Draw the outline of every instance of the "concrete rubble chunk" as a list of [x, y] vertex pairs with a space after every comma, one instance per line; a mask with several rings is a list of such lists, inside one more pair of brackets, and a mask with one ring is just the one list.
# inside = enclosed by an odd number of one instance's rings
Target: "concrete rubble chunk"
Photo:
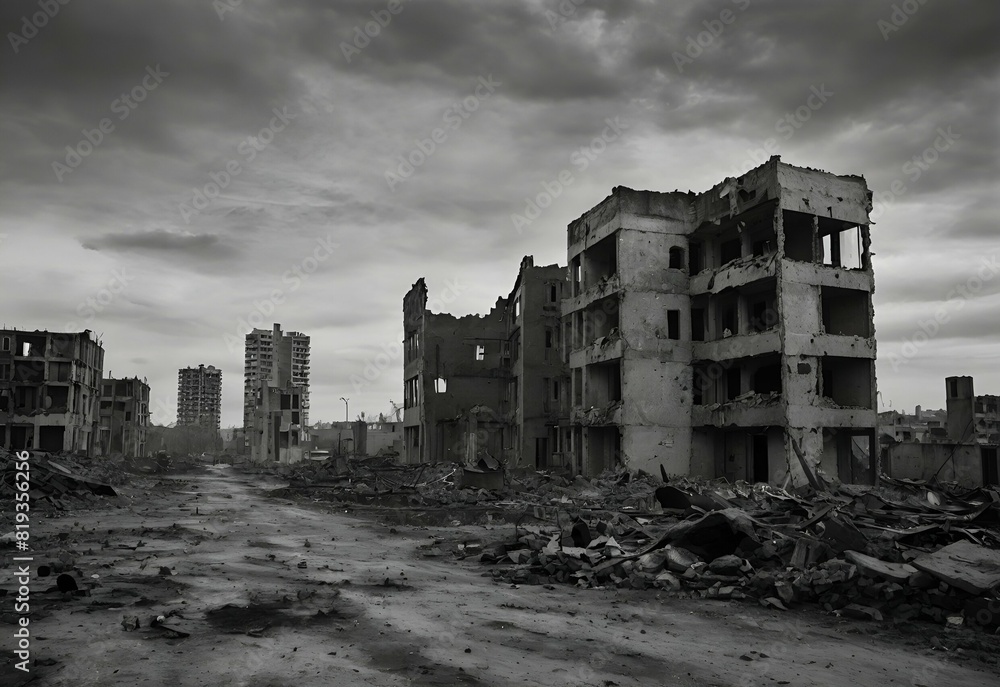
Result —
[[849, 550], [844, 553], [847, 560], [856, 565], [860, 574], [873, 578], [883, 579], [906, 584], [912, 575], [918, 572], [916, 568], [908, 564], [901, 564], [882, 561], [878, 559], [855, 551]]
[[944, 547], [936, 552], [918, 557], [912, 561], [914, 567], [932, 575], [954, 587], [975, 595], [980, 595], [1000, 587], [1000, 551], [985, 548], [967, 541], [960, 541]]

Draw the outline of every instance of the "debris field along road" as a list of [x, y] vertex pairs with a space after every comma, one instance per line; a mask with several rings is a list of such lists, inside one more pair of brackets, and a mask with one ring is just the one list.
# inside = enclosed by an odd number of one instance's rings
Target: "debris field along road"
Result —
[[[495, 582], [479, 562], [422, 555], [434, 538], [480, 538], [485, 530], [476, 526], [419, 527], [383, 524], [317, 503], [298, 503], [268, 496], [258, 476], [245, 475], [227, 466], [207, 466], [188, 473], [136, 480], [96, 509], [33, 519], [34, 563], [69, 559], [88, 595], [47, 591], [54, 578], [33, 578], [32, 669], [28, 677], [4, 660], [4, 685], [297, 685], [681, 685], [944, 685], [977, 687], [1000, 683], [997, 677], [924, 642], [915, 646], [877, 625], [819, 615], [814, 608], [781, 612], [745, 602], [671, 599], [655, 590], [585, 590], [567, 586], [516, 586]], [[500, 537], [514, 526], [501, 523], [493, 533]]]

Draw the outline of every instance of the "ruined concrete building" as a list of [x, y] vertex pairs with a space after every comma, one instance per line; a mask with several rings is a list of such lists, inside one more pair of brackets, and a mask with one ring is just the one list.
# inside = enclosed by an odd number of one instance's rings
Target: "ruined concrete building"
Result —
[[145, 381], [135, 377], [122, 379], [104, 378], [101, 386], [99, 436], [100, 453], [106, 456], [118, 454], [133, 457], [142, 457], [147, 455], [147, 430], [150, 424], [149, 395], [150, 389]]
[[560, 306], [567, 277], [567, 268], [554, 265], [535, 267], [532, 256], [526, 256], [522, 261], [516, 281], [505, 305], [507, 336], [501, 359], [508, 375], [502, 406], [506, 431], [504, 460], [508, 466], [541, 469], [563, 466], [568, 453], [568, 432], [559, 429], [567, 424], [569, 406], [567, 398], [570, 386], [561, 344], [562, 328]]
[[218, 430], [220, 426], [221, 406], [222, 370], [214, 367], [201, 364], [196, 368], [183, 368], [178, 371], [177, 426], [198, 426]]
[[[472, 315], [457, 317], [443, 313], [432, 313], [427, 307], [428, 293], [424, 279], [420, 278], [403, 298], [404, 332], [404, 461], [410, 463], [448, 461], [463, 462], [469, 454], [484, 452], [499, 458], [503, 450], [500, 408], [507, 381], [501, 362], [507, 329], [503, 318], [506, 302], [500, 297], [492, 310], [484, 316]], [[467, 429], [471, 421], [473, 428], [471, 435]]]
[[306, 414], [308, 407], [308, 338], [298, 333], [283, 335], [279, 324], [275, 324], [269, 336], [264, 337], [259, 329], [247, 335], [247, 359], [245, 395], [245, 411], [249, 402], [251, 413], [245, 419], [248, 423], [246, 434], [252, 462], [297, 462], [308, 456]]
[[287, 372], [291, 384], [299, 388], [299, 393], [303, 406], [300, 410], [303, 426], [308, 425], [310, 357], [310, 337], [299, 332], [281, 333], [280, 324], [275, 324], [271, 330], [253, 329], [245, 338], [244, 428], [249, 428], [253, 423], [254, 410], [260, 382], [267, 381], [272, 373], [273, 365], [276, 361], [283, 374]]
[[104, 349], [88, 330], [77, 333], [55, 333], [36, 330], [32, 332], [0, 329], [0, 446], [13, 450], [34, 449], [49, 451], [71, 451], [88, 455], [94, 455], [97, 440], [99, 387], [103, 372]]
[[452, 460], [474, 465], [482, 460], [490, 467], [502, 462], [509, 467], [545, 468], [562, 464], [560, 424], [566, 422], [568, 378], [562, 356], [560, 303], [566, 280], [566, 269], [557, 265], [535, 266], [531, 255], [524, 258], [509, 297], [499, 299], [488, 315], [459, 317], [431, 312], [427, 308], [427, 288], [421, 278], [404, 298], [404, 456], [407, 463]]
[[870, 193], [864, 179], [791, 166], [774, 157], [765, 164], [702, 193], [636, 191], [618, 186], [603, 202], [569, 225], [570, 292], [562, 307], [572, 383], [571, 449], [575, 469], [589, 475], [620, 464], [658, 474], [661, 464], [668, 474], [800, 484], [813, 480], [817, 469], [851, 483], [872, 483], [875, 475], [876, 385], [869, 228]]

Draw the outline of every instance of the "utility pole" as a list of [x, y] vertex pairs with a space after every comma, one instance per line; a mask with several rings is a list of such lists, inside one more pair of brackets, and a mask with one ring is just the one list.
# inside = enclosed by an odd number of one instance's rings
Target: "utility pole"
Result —
[[345, 402], [345, 421], [349, 422], [349, 399], [347, 398], [342, 397], [339, 399]]

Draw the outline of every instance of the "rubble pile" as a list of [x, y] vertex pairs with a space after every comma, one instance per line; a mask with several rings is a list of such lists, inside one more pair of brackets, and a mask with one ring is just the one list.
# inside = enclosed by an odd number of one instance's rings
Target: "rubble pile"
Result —
[[[385, 457], [331, 457], [321, 461], [303, 461], [288, 465], [277, 465], [255, 470], [287, 479], [292, 489], [324, 489], [328, 496], [346, 501], [369, 500], [390, 496], [398, 497], [397, 502], [416, 507], [431, 507], [492, 504], [501, 507], [529, 509], [534, 506], [558, 507], [624, 509], [638, 512], [661, 511], [654, 495], [659, 484], [646, 475], [635, 476], [625, 473], [592, 480], [580, 476], [568, 478], [555, 473], [527, 471], [522, 475], [512, 475], [498, 469], [473, 469], [457, 463], [400, 465]], [[481, 485], [484, 476], [495, 476], [494, 487]]]
[[18, 483], [24, 482], [25, 475], [30, 486], [29, 495], [33, 507], [43, 503], [48, 503], [60, 509], [67, 508], [70, 499], [80, 499], [96, 496], [118, 496], [117, 492], [108, 482], [117, 475], [117, 480], [121, 480], [120, 472], [102, 463], [95, 463], [69, 452], [51, 453], [30, 449], [27, 470], [17, 470], [19, 461], [15, 452], [0, 448], [0, 496], [13, 502]]
[[583, 509], [551, 526], [518, 527], [515, 540], [485, 549], [479, 560], [497, 565], [492, 576], [517, 584], [572, 583], [582, 587], [656, 588], [692, 597], [715, 599], [755, 599], [764, 605], [784, 610], [796, 603], [816, 603], [828, 612], [862, 619], [927, 620], [954, 626], [967, 624], [996, 629], [1000, 620], [1000, 493], [995, 489], [967, 490], [885, 478], [881, 489], [867, 491], [846, 486], [800, 495], [764, 484], [701, 482], [679, 479], [654, 490], [664, 515], [596, 512]]

